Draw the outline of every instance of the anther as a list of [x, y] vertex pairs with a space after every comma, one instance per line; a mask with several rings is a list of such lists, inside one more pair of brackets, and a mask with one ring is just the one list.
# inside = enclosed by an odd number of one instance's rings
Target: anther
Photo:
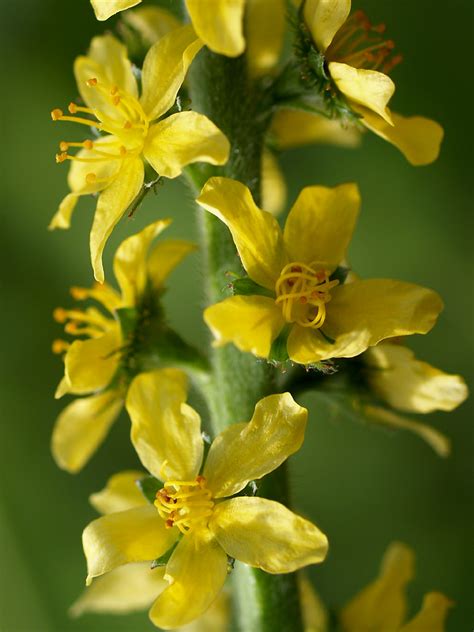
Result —
[[117, 86], [113, 86], [110, 92], [111, 95], [113, 96], [117, 94], [119, 89], [118, 88]]
[[174, 521], [170, 519], [167, 519], [165, 523], [165, 527], [168, 528], [168, 529], [173, 527], [174, 525]]
[[56, 108], [51, 111], [51, 117], [53, 121], [55, 121], [60, 120], [63, 116], [63, 112], [61, 109], [57, 108]]
[[78, 113], [77, 112], [77, 104], [73, 103], [75, 102], [70, 102], [68, 106], [68, 111], [72, 114]]
[[55, 157], [56, 161], [58, 164], [63, 162], [67, 160], [68, 156], [67, 152], [64, 151], [60, 153], [57, 153]]
[[127, 154], [127, 150], [125, 146], [121, 146], [119, 150], [121, 156], [123, 157]]
[[57, 307], [53, 312], [53, 317], [56, 322], [63, 323], [67, 320], [67, 311], [61, 307]]
[[84, 148], [89, 149], [87, 150], [92, 150], [93, 148], [93, 141], [86, 139], [83, 143]]
[[131, 122], [127, 120], [124, 124], [124, 129], [130, 129], [132, 127], [132, 123]]
[[95, 183], [97, 176], [96, 174], [91, 172], [91, 173], [86, 174], [85, 180], [86, 178], [86, 183], [91, 184]]
[[91, 78], [86, 81], [86, 85], [89, 87], [94, 87], [96, 86], [98, 82], [97, 78]]
[[53, 341], [52, 346], [52, 352], [55, 354], [60, 354], [68, 350], [68, 349], [70, 345], [69, 343], [65, 341], [60, 339], [57, 339]]
[[89, 294], [89, 290], [85, 288], [77, 287], [78, 286], [74, 286], [70, 288], [70, 293], [72, 297], [76, 300], [83, 300], [87, 298]]
[[112, 102], [114, 106], [118, 106], [121, 100], [121, 97], [118, 95], [117, 95], [113, 97]]
[[61, 152], [65, 152], [68, 150], [69, 146], [68, 142], [62, 141], [59, 143], [59, 147], [61, 151]]
[[308, 301], [307, 297], [303, 296], [302, 295], [299, 299], [299, 302], [302, 304], [306, 304]]
[[79, 328], [78, 323], [74, 322], [69, 322], [64, 326], [64, 331], [69, 334], [74, 335], [80, 332]]

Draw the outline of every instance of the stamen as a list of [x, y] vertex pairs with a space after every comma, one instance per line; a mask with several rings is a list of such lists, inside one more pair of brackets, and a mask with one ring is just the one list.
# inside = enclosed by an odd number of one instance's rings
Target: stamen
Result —
[[61, 109], [57, 108], [56, 108], [51, 111], [51, 117], [53, 121], [55, 121], [60, 120], [63, 116], [63, 112]]
[[53, 341], [52, 346], [52, 351], [53, 353], [58, 355], [62, 353], [67, 351], [70, 346], [71, 345], [67, 342], [61, 339], [57, 339]]
[[309, 265], [302, 263], [290, 263], [282, 271], [275, 287], [276, 297], [276, 303], [281, 305], [283, 317], [287, 322], [296, 323], [304, 327], [320, 328], [324, 323], [326, 316], [326, 305], [331, 299], [330, 290], [338, 284], [338, 280], [329, 281], [329, 272], [321, 268], [321, 264], [313, 263]]
[[206, 487], [205, 477], [199, 476], [193, 481], [167, 481], [162, 489], [157, 492], [156, 496], [155, 505], [167, 528], [175, 526], [184, 534], [195, 529], [207, 526], [207, 521], [212, 513], [214, 505], [211, 492]]

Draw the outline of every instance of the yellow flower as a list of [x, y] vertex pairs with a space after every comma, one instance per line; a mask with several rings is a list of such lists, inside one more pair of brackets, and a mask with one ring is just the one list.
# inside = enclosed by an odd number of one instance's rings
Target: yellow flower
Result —
[[438, 123], [422, 117], [406, 117], [390, 112], [388, 104], [396, 88], [388, 74], [401, 60], [401, 55], [394, 55], [394, 41], [385, 38], [385, 25], [372, 25], [363, 11], [357, 11], [350, 15], [352, 0], [305, 0], [303, 11], [305, 21], [317, 49], [323, 56], [331, 79], [347, 100], [352, 110], [361, 116], [361, 122], [369, 129], [397, 147], [413, 165], [429, 164], [438, 158], [443, 131]]
[[[461, 404], [468, 396], [467, 386], [461, 376], [447, 374], [423, 361], [417, 360], [413, 352], [403, 345], [388, 341], [371, 348], [362, 357], [366, 369], [365, 374], [369, 388], [380, 400], [396, 410], [405, 413], [430, 413], [438, 410], [451, 411]], [[398, 414], [392, 410], [373, 404], [362, 404], [363, 412], [370, 420], [387, 426], [409, 430], [419, 435], [441, 456], [446, 457], [450, 452], [450, 442], [448, 438], [431, 426]]]
[[84, 531], [83, 541], [88, 567], [88, 582], [124, 564], [151, 561], [163, 555], [177, 542], [166, 566], [165, 578], [170, 584], [158, 597], [150, 611], [150, 618], [155, 625], [167, 629], [179, 627], [200, 616], [219, 594], [227, 575], [229, 556], [270, 573], [286, 573], [323, 560], [327, 551], [327, 539], [312, 523], [296, 515], [279, 503], [257, 497], [237, 496], [252, 480], [259, 479], [276, 468], [302, 446], [308, 411], [296, 404], [289, 393], [270, 396], [258, 401], [251, 422], [232, 425], [213, 441], [201, 474], [204, 448], [199, 414], [186, 404], [186, 385], [184, 375], [170, 368], [136, 376], [129, 389], [126, 405], [132, 421], [131, 439], [142, 463], [151, 474], [165, 483], [157, 493], [155, 504], [107, 515], [92, 522]]
[[[74, 603], [70, 610], [70, 615], [76, 617], [86, 613], [125, 614], [149, 608], [158, 595], [168, 586], [168, 582], [164, 579], [165, 567], [150, 568], [150, 563], [141, 562], [120, 566], [93, 582]], [[139, 471], [124, 471], [111, 477], [105, 489], [91, 496], [90, 501], [100, 514], [105, 515], [149, 505], [136, 483], [146, 475]], [[179, 629], [183, 632], [226, 632], [229, 615], [228, 595], [223, 591], [204, 615], [191, 624]]]
[[468, 394], [468, 389], [462, 377], [458, 375], [448, 374], [416, 358], [413, 352], [406, 346], [389, 341], [371, 348], [363, 356], [364, 363], [369, 370], [368, 375], [369, 384], [378, 397], [394, 408], [403, 412], [420, 413], [429, 413], [437, 410], [452, 411], [466, 399]]
[[370, 632], [374, 631], [395, 632], [443, 632], [448, 609], [453, 605], [451, 601], [441, 593], [431, 592], [425, 595], [421, 609], [413, 618], [406, 622], [407, 607], [406, 586], [412, 579], [414, 575], [414, 554], [405, 544], [395, 542], [390, 545], [384, 556], [378, 578], [366, 587], [348, 603], [342, 611], [340, 619], [344, 632]]
[[344, 261], [359, 210], [360, 200], [356, 184], [346, 184], [331, 188], [314, 186], [303, 189], [290, 212], [283, 233], [274, 217], [256, 206], [248, 189], [239, 182], [224, 178], [211, 178], [203, 188], [198, 203], [226, 223], [231, 232], [243, 265], [256, 290], [248, 295], [236, 295], [206, 309], [204, 316], [219, 345], [233, 342], [241, 351], [248, 351], [260, 357], [268, 358], [274, 341], [285, 328], [289, 329], [287, 344], [288, 356], [295, 362], [306, 365], [335, 357], [354, 357], [387, 337], [429, 332], [443, 306], [440, 297], [431, 290], [399, 281], [383, 279], [363, 280], [341, 285], [336, 277], [338, 266]]
[[94, 299], [99, 306], [68, 310], [57, 308], [54, 313], [55, 319], [65, 324], [65, 332], [81, 338], [70, 344], [60, 339], [53, 343], [53, 350], [59, 353], [64, 352], [65, 374], [58, 387], [55, 397], [60, 398], [67, 393], [78, 395], [93, 394], [74, 400], [60, 413], [54, 428], [52, 438], [52, 453], [58, 465], [73, 474], [82, 468], [104, 439], [109, 429], [121, 411], [126, 389], [126, 380], [120, 369], [127, 360], [127, 346], [131, 342], [123, 335], [117, 315], [117, 309], [138, 306], [146, 288], [150, 287], [159, 294], [168, 275], [183, 258], [194, 249], [194, 245], [186, 241], [172, 240], [160, 242], [148, 253], [152, 240], [169, 225], [170, 220], [160, 220], [150, 225], [137, 234], [130, 237], [121, 244], [114, 257], [114, 270], [120, 289], [120, 293], [108, 284], [96, 284], [92, 289], [73, 287], [71, 293], [76, 300]]
[[[95, 37], [92, 41], [88, 56], [77, 57], [74, 68], [79, 91], [86, 107], [70, 103], [69, 108], [70, 115], [64, 115], [61, 109], [52, 110], [53, 121], [69, 121], [95, 128], [106, 135], [80, 142], [61, 142], [57, 162], [72, 161], [68, 179], [71, 192], [65, 197], [51, 223], [49, 228], [69, 228], [72, 213], [79, 196], [99, 192], [90, 238], [91, 259], [96, 280], [103, 283], [102, 253], [106, 242], [116, 224], [141, 190], [144, 182], [144, 160], [161, 176], [173, 179], [181, 174], [183, 167], [198, 160], [220, 165], [226, 162], [230, 145], [220, 130], [205, 116], [189, 111], [164, 116], [173, 105], [188, 68], [202, 46], [191, 26], [184, 26], [167, 34], [151, 47], [144, 62], [142, 74], [142, 93], [139, 99], [137, 81], [126, 53], [126, 48], [110, 35]], [[80, 147], [76, 156], [69, 153], [70, 147]]]
[[[224, 0], [185, 0], [185, 5], [194, 28], [201, 40], [210, 50], [223, 55], [234, 57], [241, 55], [245, 51], [246, 41], [244, 35], [244, 13], [247, 8], [245, 27], [249, 48], [249, 56], [255, 69], [259, 72], [273, 66], [276, 62], [281, 46], [285, 21], [285, 0]], [[119, 12], [139, 4], [142, 0], [91, 0], [97, 19], [104, 20]]]

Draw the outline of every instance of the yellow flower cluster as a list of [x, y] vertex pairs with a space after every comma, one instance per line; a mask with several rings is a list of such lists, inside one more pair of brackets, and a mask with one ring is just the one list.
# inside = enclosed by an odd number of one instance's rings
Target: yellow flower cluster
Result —
[[[160, 219], [126, 240], [118, 248], [112, 263], [119, 290], [104, 282], [103, 251], [111, 232], [124, 214], [131, 212], [158, 181], [188, 173], [193, 162], [222, 167], [238, 148], [205, 114], [183, 109], [179, 95], [192, 62], [205, 45], [216, 54], [235, 58], [247, 52], [249, 82], [277, 76], [285, 29], [285, 0], [184, 0], [191, 23], [184, 25], [162, 9], [144, 6], [124, 15], [124, 22], [149, 46], [140, 71], [131, 64], [125, 45], [110, 33], [93, 38], [87, 55], [77, 57], [73, 67], [81, 100], [51, 111], [52, 119], [86, 126], [90, 138], [60, 142], [57, 163], [71, 162], [68, 178], [69, 189], [49, 227], [67, 229], [79, 197], [92, 194], [98, 199], [90, 236], [90, 253], [96, 283], [91, 288], [73, 287], [73, 299], [95, 302], [91, 307], [55, 310], [54, 317], [76, 341], [55, 340], [53, 350], [64, 355], [64, 374], [55, 396], [78, 395], [59, 415], [52, 434], [52, 453], [59, 467], [76, 474], [94, 454], [124, 406], [131, 420], [131, 442], [145, 471], [126, 471], [112, 476], [104, 490], [91, 496], [91, 503], [102, 515], [83, 530], [88, 588], [70, 610], [74, 617], [88, 611], [123, 613], [150, 607], [150, 620], [161, 629], [227, 629], [229, 605], [224, 585], [235, 560], [272, 575], [289, 574], [326, 559], [328, 539], [314, 524], [280, 503], [260, 496], [260, 480], [278, 468], [302, 447], [308, 414], [285, 388], [252, 402], [251, 420], [230, 419], [206, 449], [200, 414], [187, 403], [188, 377], [178, 366], [185, 349], [167, 323], [160, 299], [170, 272], [196, 247], [187, 241], [172, 239], [152, 243], [172, 220]], [[468, 395], [464, 381], [417, 360], [399, 337], [429, 333], [444, 305], [436, 291], [394, 279], [359, 279], [348, 269], [348, 249], [362, 204], [357, 184], [304, 187], [289, 211], [283, 230], [275, 216], [285, 204], [286, 188], [273, 152], [308, 142], [332, 142], [346, 147], [358, 145], [361, 130], [366, 127], [399, 148], [413, 165], [427, 164], [437, 157], [443, 133], [439, 124], [421, 117], [404, 118], [387, 108], [396, 87], [387, 74], [400, 60], [382, 25], [373, 25], [362, 12], [351, 13], [351, 0], [305, 0], [293, 3], [300, 28], [310, 37], [312, 52], [321, 58], [328, 87], [354, 116], [351, 126], [282, 101], [269, 107], [261, 157], [261, 210], [246, 183], [209, 166], [196, 203], [229, 229], [239, 258], [242, 276], [230, 283], [234, 293], [205, 308], [204, 316], [217, 348], [232, 343], [239, 351], [278, 366], [291, 364], [297, 376], [320, 369], [328, 382], [337, 358], [364, 383], [363, 414], [378, 423], [414, 430], [444, 456], [449, 452], [449, 440], [430, 427], [399, 414], [454, 410]], [[342, 610], [339, 623], [346, 632], [440, 630], [451, 602], [439, 593], [428, 593], [418, 614], [407, 623], [405, 587], [413, 574], [413, 553], [402, 544], [392, 544], [384, 559], [380, 576]], [[299, 589], [305, 629], [325, 632], [328, 617], [306, 578], [299, 578]], [[139, 4], [142, 0], [90, 0], [100, 21]], [[211, 369], [196, 385], [206, 398], [214, 377]], [[174, 362], [165, 352], [175, 345]]]

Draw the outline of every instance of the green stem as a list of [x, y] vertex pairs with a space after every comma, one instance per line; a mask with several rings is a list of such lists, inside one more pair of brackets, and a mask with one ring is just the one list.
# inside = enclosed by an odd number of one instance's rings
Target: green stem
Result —
[[[237, 179], [249, 187], [258, 204], [260, 200], [260, 181], [262, 149], [269, 118], [269, 109], [265, 93], [248, 80], [245, 57], [232, 59], [213, 54], [205, 48], [194, 62], [190, 78], [190, 87], [193, 109], [208, 115], [227, 136], [232, 145], [229, 162], [222, 169], [194, 168], [188, 172], [197, 190], [201, 187], [210, 175], [220, 175]], [[208, 398], [213, 430], [215, 435], [232, 423], [250, 420], [257, 400], [275, 391], [275, 371], [267, 364], [239, 351], [232, 345], [212, 350], [212, 395]], [[237, 564], [234, 573], [234, 591], [238, 629], [242, 632], [268, 632], [272, 631], [299, 632], [303, 629], [298, 597], [298, 590], [295, 574], [270, 575], [242, 564]], [[226, 298], [225, 289], [229, 282], [227, 272], [243, 273], [230, 233], [226, 226], [212, 215], [199, 208], [198, 213], [206, 262], [205, 271], [207, 298], [210, 305]], [[282, 467], [267, 477], [262, 487], [265, 497], [289, 505], [286, 468]]]

